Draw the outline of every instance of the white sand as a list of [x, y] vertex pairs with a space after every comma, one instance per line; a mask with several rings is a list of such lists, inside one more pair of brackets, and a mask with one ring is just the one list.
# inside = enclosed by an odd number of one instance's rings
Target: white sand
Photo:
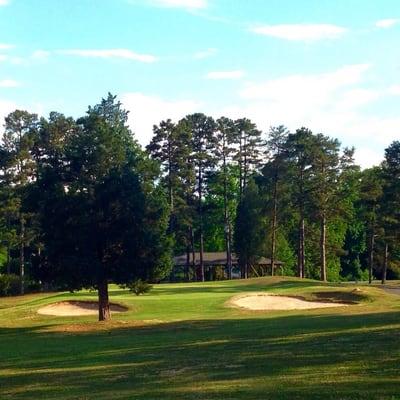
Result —
[[[74, 316], [97, 315], [98, 313], [98, 302], [80, 301], [65, 301], [51, 304], [38, 309], [37, 313], [42, 315], [65, 316]], [[110, 309], [112, 313], [116, 313], [123, 312], [127, 310], [125, 307], [120, 306], [116, 304], [110, 304]]]
[[266, 293], [253, 293], [249, 294], [234, 297], [230, 302], [230, 305], [250, 310], [255, 310], [259, 311], [264, 310], [299, 310], [348, 306], [346, 304], [340, 303], [307, 301], [299, 298], [284, 296], [274, 295]]

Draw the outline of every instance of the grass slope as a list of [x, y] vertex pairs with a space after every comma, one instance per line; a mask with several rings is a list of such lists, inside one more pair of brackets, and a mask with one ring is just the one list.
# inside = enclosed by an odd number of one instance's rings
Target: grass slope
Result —
[[[0, 299], [0, 399], [75, 399], [117, 400], [126, 399], [382, 399], [400, 399], [400, 297], [375, 287], [362, 287], [362, 292], [352, 292], [352, 285], [323, 285], [315, 281], [277, 278], [262, 278], [246, 280], [197, 284], [179, 284], [157, 285], [150, 294], [139, 298], [113, 286], [110, 300], [129, 306], [129, 312], [115, 315], [112, 323], [96, 323], [94, 317], [55, 317], [38, 315], [35, 310], [46, 304], [69, 299], [76, 300], [95, 299], [95, 293], [88, 292], [32, 295], [15, 298]], [[232, 296], [244, 292], [262, 290], [282, 294], [297, 295], [312, 299], [358, 301], [355, 305], [340, 308], [283, 312], [250, 312], [226, 307], [226, 303]]]

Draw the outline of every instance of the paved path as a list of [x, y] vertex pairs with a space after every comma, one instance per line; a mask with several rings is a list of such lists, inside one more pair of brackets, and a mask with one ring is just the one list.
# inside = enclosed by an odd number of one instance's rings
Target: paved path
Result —
[[400, 287], [395, 287], [386, 285], [382, 285], [381, 288], [387, 292], [391, 294], [395, 294], [400, 296]]

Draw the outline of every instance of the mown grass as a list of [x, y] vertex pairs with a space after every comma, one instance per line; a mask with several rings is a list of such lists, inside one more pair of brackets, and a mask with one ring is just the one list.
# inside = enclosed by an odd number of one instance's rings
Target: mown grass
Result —
[[[400, 297], [375, 287], [361, 287], [361, 291], [354, 291], [354, 285], [325, 285], [309, 280], [264, 278], [239, 281], [192, 284], [156, 285], [150, 294], [138, 297], [116, 287], [111, 287], [111, 300], [129, 307], [129, 312], [114, 315], [113, 323], [97, 323], [95, 317], [55, 317], [38, 315], [35, 310], [46, 304], [69, 299], [76, 300], [95, 299], [95, 293], [88, 292], [30, 295], [24, 297], [0, 299], [0, 399], [97, 399], [146, 399], [150, 400], [165, 399], [400, 399]], [[225, 307], [231, 297], [242, 292], [262, 290], [320, 300], [357, 302], [347, 307], [304, 311], [276, 312], [252, 312]]]

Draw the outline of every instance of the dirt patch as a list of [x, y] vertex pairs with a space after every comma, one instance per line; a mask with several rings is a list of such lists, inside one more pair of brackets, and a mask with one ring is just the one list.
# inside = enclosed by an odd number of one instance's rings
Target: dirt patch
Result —
[[333, 302], [312, 301], [308, 301], [298, 297], [283, 296], [266, 293], [248, 293], [248, 294], [236, 296], [230, 300], [229, 305], [249, 310], [259, 311], [276, 310], [297, 310], [312, 309], [336, 307], [340, 307], [347, 306], [348, 304]]
[[[37, 310], [38, 314], [44, 315], [61, 316], [75, 316], [98, 315], [98, 303], [94, 301], [65, 301], [47, 305]], [[110, 303], [110, 309], [112, 313], [126, 312], [128, 308], [117, 304]]]

